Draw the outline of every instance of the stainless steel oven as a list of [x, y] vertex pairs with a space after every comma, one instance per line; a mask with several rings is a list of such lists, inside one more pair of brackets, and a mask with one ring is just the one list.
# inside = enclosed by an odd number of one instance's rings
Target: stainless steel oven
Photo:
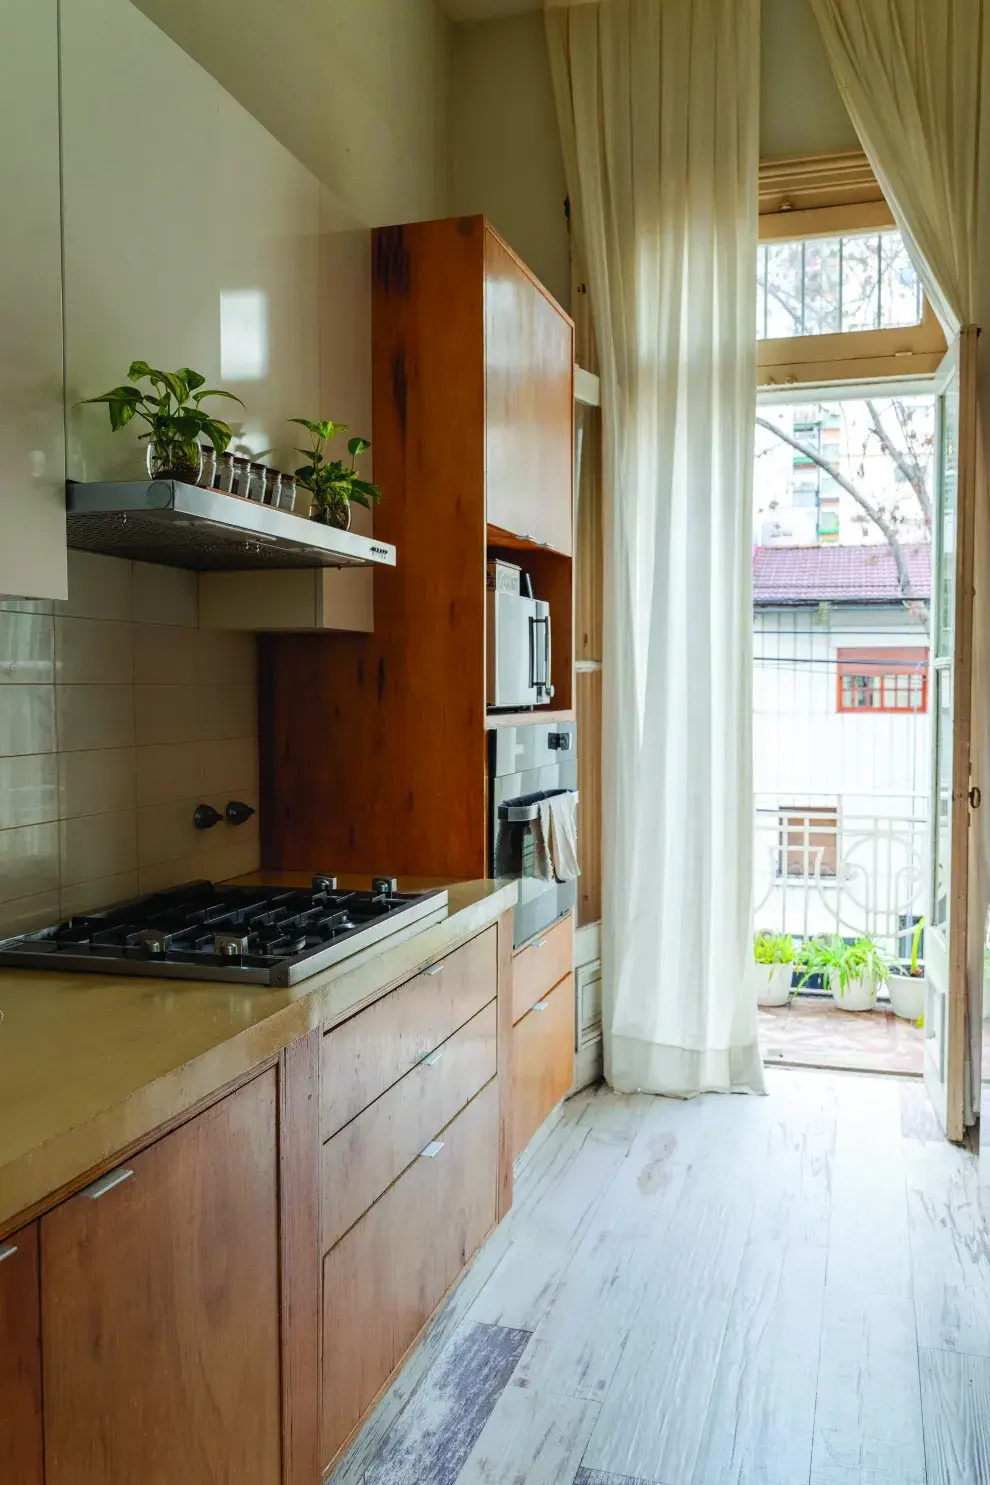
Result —
[[544, 723], [534, 721], [519, 725], [500, 726], [489, 731], [490, 825], [490, 868], [492, 875], [517, 877], [520, 889], [514, 919], [514, 944], [518, 946], [545, 929], [577, 903], [576, 881], [558, 883], [533, 876], [533, 825], [539, 802], [554, 795], [578, 790], [577, 731], [574, 722]]

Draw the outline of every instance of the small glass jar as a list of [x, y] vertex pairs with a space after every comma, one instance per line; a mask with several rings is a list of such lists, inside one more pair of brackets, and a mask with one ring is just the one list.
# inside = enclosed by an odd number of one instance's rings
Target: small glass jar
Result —
[[199, 445], [201, 449], [202, 467], [198, 483], [201, 487], [209, 489], [215, 486], [217, 474], [217, 453], [212, 443]]
[[247, 493], [249, 499], [259, 502], [263, 502], [265, 497], [266, 470], [264, 465], [256, 461], [252, 461], [249, 466]]
[[233, 459], [233, 473], [231, 487], [231, 493], [247, 499], [250, 472], [250, 461], [243, 456], [235, 455]]
[[278, 508], [280, 504], [281, 487], [282, 477], [280, 471], [268, 468], [265, 472], [265, 480], [264, 499], [265, 503], [274, 508]]
[[297, 481], [296, 476], [292, 474], [282, 473], [279, 507], [284, 510], [291, 512], [295, 509], [297, 490]]
[[234, 469], [234, 456], [228, 451], [220, 455], [217, 461], [217, 468], [215, 478], [215, 488], [223, 492], [231, 493], [233, 485]]

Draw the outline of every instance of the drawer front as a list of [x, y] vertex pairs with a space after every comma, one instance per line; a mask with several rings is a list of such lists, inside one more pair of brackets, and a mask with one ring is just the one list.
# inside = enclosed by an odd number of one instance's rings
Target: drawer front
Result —
[[327, 1252], [430, 1142], [496, 1073], [496, 1003], [492, 1002], [323, 1146], [321, 1188], [323, 1252]]
[[325, 1468], [334, 1459], [389, 1379], [451, 1285], [494, 1225], [496, 1212], [498, 1121], [497, 1083], [493, 1080], [438, 1137], [441, 1147], [433, 1157], [422, 1155], [326, 1255], [323, 1268], [323, 1381], [322, 1454]]
[[519, 1154], [572, 1085], [574, 1076], [575, 1005], [574, 974], [567, 974], [543, 1001], [537, 1003], [513, 1028], [513, 1059], [512, 1074], [513, 1096], [513, 1158]]
[[573, 967], [573, 941], [572, 918], [569, 913], [513, 957], [513, 1023], [518, 1022], [534, 1004], [544, 998]]
[[456, 949], [439, 962], [324, 1036], [321, 1084], [322, 1136], [325, 1141], [363, 1110], [494, 998], [497, 984], [496, 929], [494, 925], [478, 937]]

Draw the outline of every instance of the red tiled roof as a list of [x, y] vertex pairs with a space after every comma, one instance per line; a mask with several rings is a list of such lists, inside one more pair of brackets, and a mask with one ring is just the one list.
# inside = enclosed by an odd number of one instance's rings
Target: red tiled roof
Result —
[[[823, 601], [840, 603], [885, 604], [898, 602], [902, 597], [893, 556], [886, 543], [851, 546], [830, 545], [806, 547], [755, 547], [753, 557], [753, 603], [764, 606], [816, 604]], [[902, 547], [912, 584], [912, 598], [929, 599], [931, 586], [931, 547], [925, 543], [904, 543]]]

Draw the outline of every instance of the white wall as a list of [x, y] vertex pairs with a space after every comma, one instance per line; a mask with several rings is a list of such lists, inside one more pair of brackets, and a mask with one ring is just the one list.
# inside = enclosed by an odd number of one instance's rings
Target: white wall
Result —
[[810, 0], [762, 0], [761, 27], [761, 157], [766, 159], [780, 156], [859, 148], [859, 142], [834, 79]]
[[447, 105], [452, 27], [436, 0], [134, 0], [138, 7], [187, 51], [368, 226], [444, 216], [448, 191]]

